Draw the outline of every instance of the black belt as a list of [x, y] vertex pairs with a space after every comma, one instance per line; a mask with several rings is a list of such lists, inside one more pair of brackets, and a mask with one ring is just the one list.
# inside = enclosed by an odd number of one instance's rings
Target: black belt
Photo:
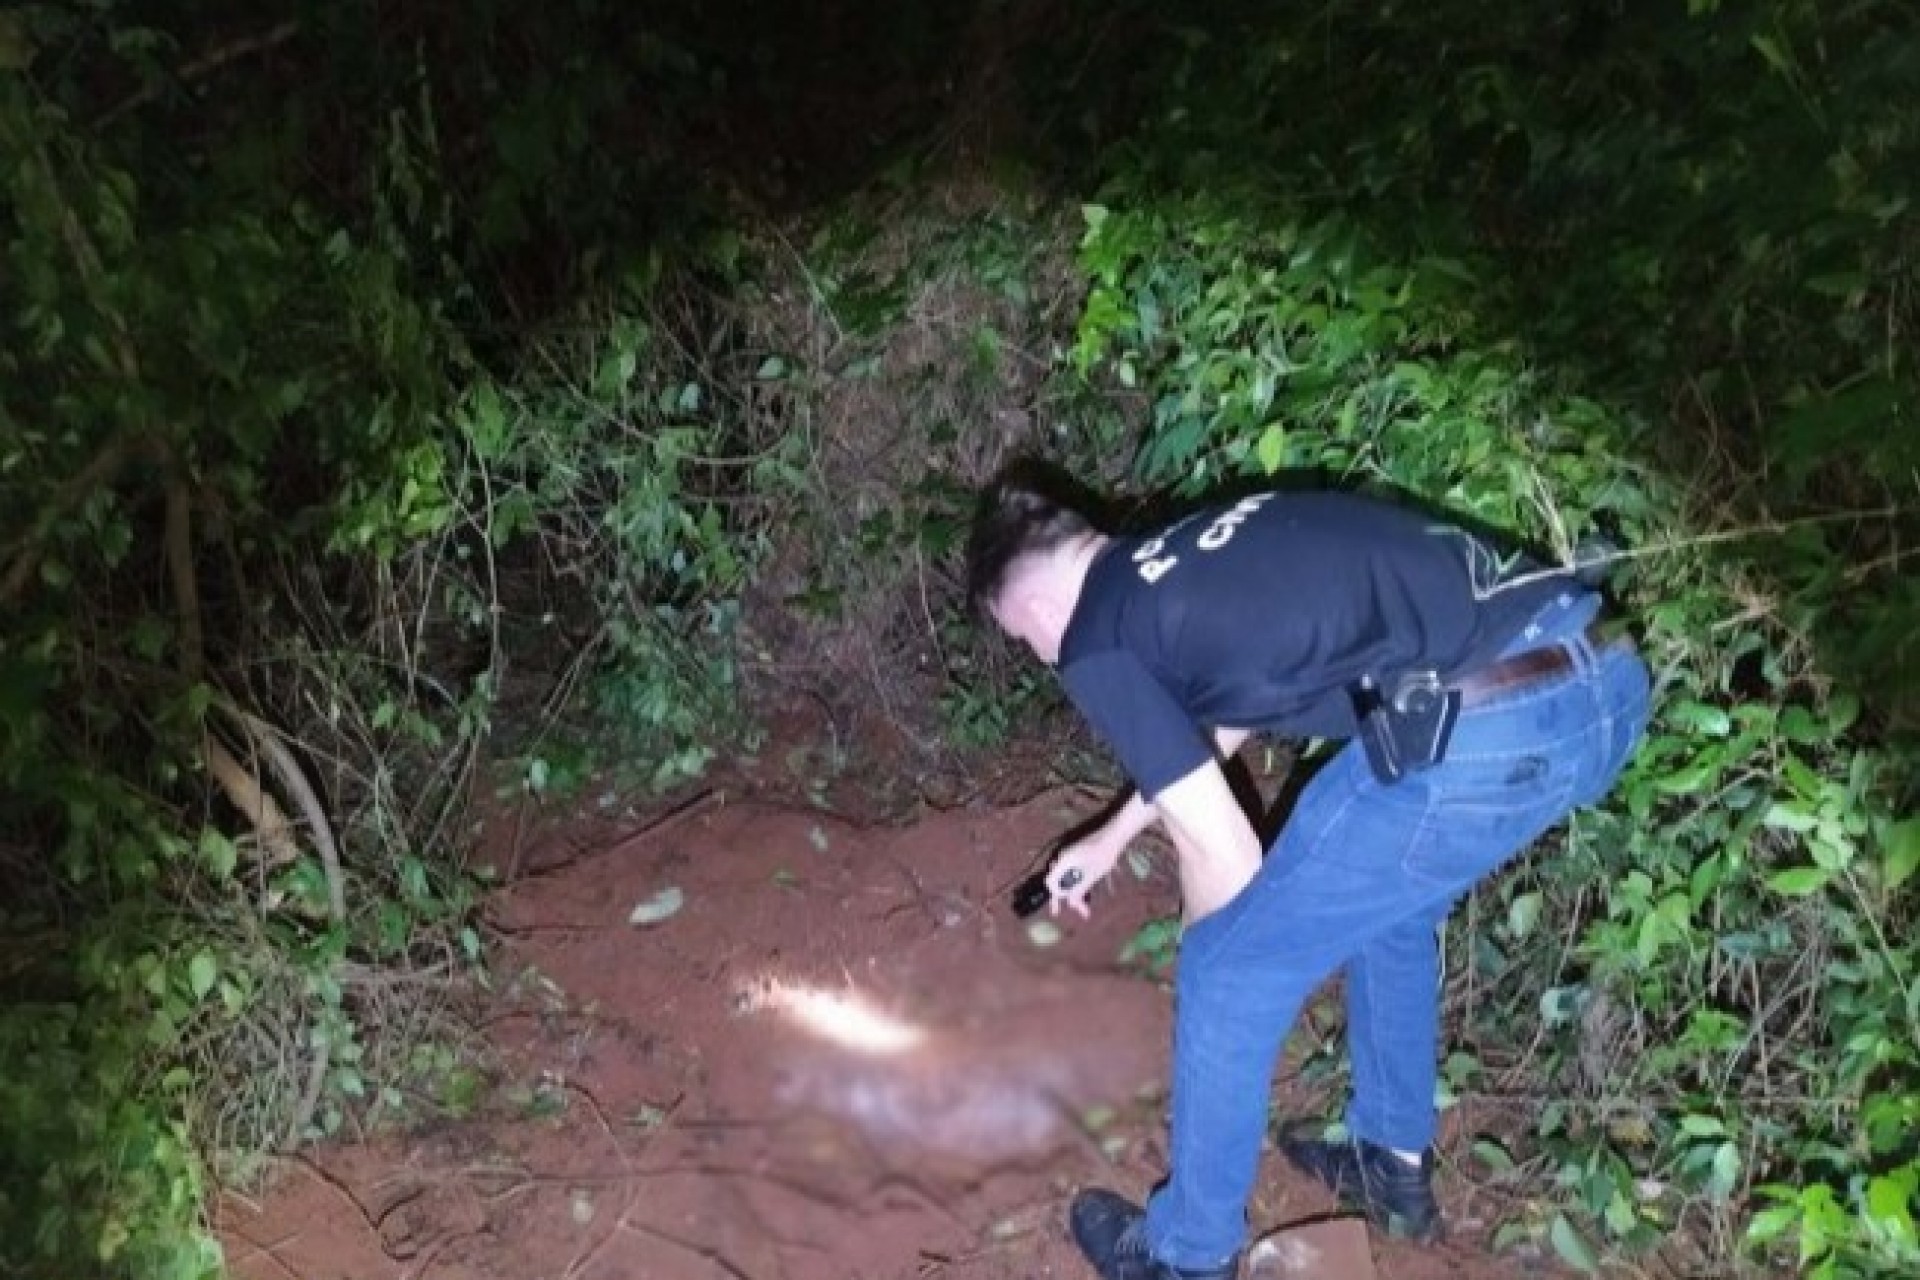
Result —
[[[1451, 687], [1461, 693], [1461, 709], [1470, 709], [1506, 694], [1572, 670], [1576, 664], [1574, 656], [1566, 641], [1509, 657], [1454, 681]], [[1582, 635], [1596, 653], [1612, 644], [1631, 644], [1631, 638], [1623, 633], [1614, 633], [1596, 620]]]

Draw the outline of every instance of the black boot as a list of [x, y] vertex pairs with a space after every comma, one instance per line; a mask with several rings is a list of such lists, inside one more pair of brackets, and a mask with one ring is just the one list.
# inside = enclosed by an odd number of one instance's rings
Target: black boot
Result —
[[1443, 1226], [1431, 1186], [1431, 1151], [1423, 1152], [1419, 1164], [1409, 1164], [1391, 1150], [1360, 1140], [1339, 1143], [1304, 1140], [1283, 1140], [1280, 1149], [1294, 1166], [1322, 1182], [1346, 1203], [1361, 1210], [1376, 1226], [1390, 1234], [1429, 1243], [1439, 1238]]
[[1070, 1211], [1070, 1224], [1074, 1240], [1102, 1280], [1233, 1280], [1237, 1273], [1238, 1256], [1220, 1266], [1206, 1269], [1178, 1269], [1153, 1257], [1148, 1249], [1144, 1234], [1145, 1211], [1115, 1193], [1100, 1189], [1089, 1189], [1077, 1194]]

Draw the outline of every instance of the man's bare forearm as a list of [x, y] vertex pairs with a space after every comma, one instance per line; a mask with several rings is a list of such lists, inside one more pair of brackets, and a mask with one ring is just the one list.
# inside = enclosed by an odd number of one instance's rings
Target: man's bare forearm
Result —
[[1157, 806], [1179, 854], [1179, 875], [1186, 918], [1189, 923], [1212, 913], [1236, 896], [1257, 873], [1261, 863], [1261, 848], [1254, 830], [1217, 762], [1197, 769], [1159, 794]]
[[1252, 735], [1252, 729], [1220, 727], [1213, 730], [1213, 737], [1218, 757], [1223, 763], [1233, 758], [1244, 744]]
[[[1103, 835], [1124, 848], [1160, 818], [1159, 810], [1135, 789], [1126, 802], [1108, 821], [1103, 830]], [[1218, 757], [1223, 762], [1232, 758], [1252, 735], [1252, 731], [1247, 729], [1222, 727], [1212, 730], [1212, 736]]]

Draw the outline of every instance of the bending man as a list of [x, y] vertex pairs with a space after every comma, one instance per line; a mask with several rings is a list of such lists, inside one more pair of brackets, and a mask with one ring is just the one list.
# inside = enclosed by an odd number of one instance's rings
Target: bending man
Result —
[[[1648, 716], [1649, 676], [1628, 642], [1605, 642], [1594, 627], [1600, 600], [1566, 576], [1530, 572], [1468, 533], [1386, 503], [1343, 493], [1265, 493], [1191, 516], [1152, 536], [1113, 538], [1030, 483], [1005, 478], [983, 493], [968, 552], [972, 601], [1058, 673], [1071, 700], [1118, 757], [1138, 790], [1100, 830], [1060, 853], [1047, 877], [1054, 904], [1086, 914], [1088, 891], [1109, 873], [1127, 844], [1157, 818], [1177, 849], [1185, 919], [1176, 980], [1169, 1175], [1142, 1210], [1109, 1190], [1083, 1190], [1071, 1208], [1073, 1235], [1103, 1280], [1224, 1280], [1238, 1269], [1277, 1055], [1305, 999], [1329, 975], [1343, 968], [1353, 1086], [1344, 1142], [1286, 1141], [1286, 1155], [1388, 1229], [1429, 1239], [1440, 1224], [1430, 1185], [1439, 989], [1436, 928], [1455, 901], [1575, 807], [1601, 798], [1628, 758]], [[1221, 765], [1253, 732], [1351, 741], [1312, 779], [1265, 858], [1252, 825], [1232, 794]]]

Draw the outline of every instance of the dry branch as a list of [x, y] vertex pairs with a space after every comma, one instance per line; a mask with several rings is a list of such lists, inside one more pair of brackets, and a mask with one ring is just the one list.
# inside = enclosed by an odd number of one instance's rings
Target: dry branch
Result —
[[191, 526], [191, 497], [187, 484], [177, 471], [169, 477], [166, 490], [164, 545], [169, 573], [179, 618], [182, 674], [189, 684], [198, 684], [204, 672], [204, 651], [203, 628], [193, 557]]
[[291, 823], [275, 799], [261, 785], [256, 775], [239, 762], [223, 744], [209, 732], [203, 750], [208, 772], [230, 801], [249, 821], [266, 853], [266, 865], [274, 868], [298, 860], [300, 851]]
[[[180, 87], [186, 87], [241, 59], [272, 50], [294, 38], [301, 30], [297, 22], [289, 20], [257, 34], [241, 37], [216, 46], [179, 67], [174, 73], [174, 82]], [[155, 83], [146, 87], [126, 98], [103, 114], [94, 127], [104, 129], [126, 114], [157, 99], [163, 90]]]
[[151, 452], [154, 446], [137, 432], [129, 431], [112, 438], [77, 474], [70, 478], [41, 510], [31, 530], [15, 539], [0, 557], [8, 563], [4, 578], [0, 578], [0, 605], [12, 605], [26, 590], [44, 557], [45, 543], [61, 519], [91, 496], [94, 491], [113, 482], [123, 467], [135, 458]]
[[[262, 720], [222, 699], [214, 706], [241, 730], [301, 812], [309, 837], [321, 860], [327, 885], [330, 920], [343, 927], [346, 920], [343, 874], [336, 840], [319, 797], [279, 731]], [[314, 1037], [305, 1081], [280, 1149], [290, 1153], [299, 1147], [307, 1127], [319, 1105], [331, 1059], [330, 1043], [323, 1037]], [[256, 779], [249, 777], [263, 801], [268, 799]], [[298, 844], [293, 844], [292, 857], [298, 857]], [[208, 744], [217, 745], [210, 734]]]
[[301, 1095], [281, 1146], [282, 1152], [293, 1153], [301, 1145], [307, 1125], [318, 1108], [330, 1062], [330, 1048], [325, 1038], [314, 1037], [313, 1050]]
[[317, 792], [280, 731], [259, 718], [224, 700], [213, 704], [238, 727], [264, 758], [270, 770], [300, 812], [309, 838], [320, 858], [327, 882], [330, 917], [337, 923], [345, 923], [344, 876], [338, 846], [332, 827]]

